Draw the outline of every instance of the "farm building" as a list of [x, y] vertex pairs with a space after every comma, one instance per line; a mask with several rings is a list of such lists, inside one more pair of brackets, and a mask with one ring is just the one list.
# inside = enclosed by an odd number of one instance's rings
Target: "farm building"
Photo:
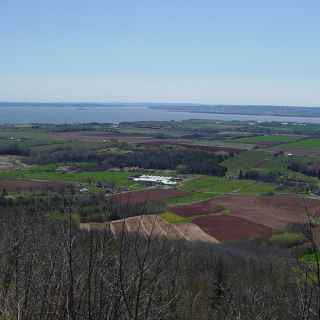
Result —
[[153, 184], [171, 185], [175, 185], [178, 183], [172, 180], [174, 179], [171, 177], [160, 176], [156, 176], [142, 175], [142, 176], [134, 178], [133, 177], [133, 181], [140, 182], [148, 183]]

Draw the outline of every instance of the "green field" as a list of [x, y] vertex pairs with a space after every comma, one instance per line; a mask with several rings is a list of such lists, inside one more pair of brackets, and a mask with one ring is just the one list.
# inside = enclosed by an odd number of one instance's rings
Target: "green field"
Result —
[[178, 205], [192, 203], [207, 200], [215, 196], [225, 194], [231, 193], [244, 194], [258, 194], [271, 193], [275, 192], [275, 188], [272, 184], [264, 183], [260, 183], [250, 180], [238, 180], [224, 177], [202, 176], [184, 182], [181, 188], [182, 190], [190, 193], [191, 194], [183, 197], [172, 198], [168, 200], [168, 205]]
[[101, 171], [85, 172], [67, 173], [63, 174], [55, 171], [58, 166], [53, 164], [54, 165], [43, 165], [35, 166], [29, 169], [18, 170], [12, 171], [0, 171], [0, 179], [26, 179], [33, 180], [54, 181], [75, 182], [91, 184], [95, 184], [97, 181], [112, 182], [116, 184], [120, 187], [130, 187], [139, 186], [134, 182], [127, 178], [133, 173], [127, 172], [117, 172]]
[[193, 220], [190, 218], [183, 217], [171, 212], [165, 212], [161, 214], [161, 216], [166, 222], [174, 224], [185, 223], [190, 222]]
[[208, 200], [212, 198], [216, 195], [216, 193], [206, 192], [208, 193], [202, 192], [193, 192], [186, 196], [170, 198], [167, 200], [167, 204], [171, 206], [181, 205], [199, 202]]
[[183, 185], [182, 190], [189, 192], [206, 192], [216, 194], [231, 193], [235, 192], [244, 193], [252, 193], [257, 194], [275, 191], [274, 186], [270, 184], [264, 183], [258, 183], [254, 181], [248, 180], [239, 180], [222, 177], [206, 176], [201, 177], [186, 181]]
[[291, 135], [264, 135], [260, 136], [257, 136], [241, 138], [236, 140], [237, 141], [243, 143], [256, 144], [254, 143], [265, 142], [284, 143], [293, 142], [291, 141], [296, 141], [302, 138], [302, 137]]
[[320, 147], [320, 139], [316, 138], [311, 138], [309, 139], [302, 139], [304, 140], [289, 143], [282, 146], [281, 147], [285, 150], [304, 149], [308, 150], [319, 149]]

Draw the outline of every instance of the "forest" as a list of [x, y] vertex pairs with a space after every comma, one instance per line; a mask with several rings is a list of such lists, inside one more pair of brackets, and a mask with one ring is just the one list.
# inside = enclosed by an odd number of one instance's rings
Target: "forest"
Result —
[[2, 232], [0, 238], [0, 307], [0, 319], [163, 319], [315, 319], [319, 319], [320, 293], [319, 264], [308, 269], [281, 250], [268, 247], [262, 247], [257, 243], [244, 242], [240, 245], [229, 244], [216, 246], [195, 243], [177, 242], [161, 239], [151, 235], [146, 238], [123, 232], [117, 241], [112, 238], [108, 230], [87, 232], [77, 229], [72, 218], [70, 199], [65, 199], [63, 218], [58, 220], [50, 219], [39, 210], [2, 210], [0, 221]]

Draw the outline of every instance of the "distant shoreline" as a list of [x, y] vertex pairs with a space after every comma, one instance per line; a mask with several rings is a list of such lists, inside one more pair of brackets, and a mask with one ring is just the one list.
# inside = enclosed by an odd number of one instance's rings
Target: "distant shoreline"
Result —
[[320, 118], [320, 107], [302, 107], [280, 106], [262, 106], [224, 105], [208, 106], [200, 105], [196, 107], [194, 106], [150, 106], [151, 109], [164, 110], [170, 112], [183, 112], [203, 114], [210, 114], [231, 115], [254, 116], [261, 116], [284, 117], [293, 117], [306, 118], [315, 117]]
[[[246, 113], [226, 112], [206, 111], [198, 111], [176, 110], [162, 109], [162, 107], [161, 110], [165, 110], [169, 112], [178, 112], [185, 113], [185, 112], [197, 114], [197, 113], [206, 114], [228, 115], [233, 115], [252, 116], [264, 116], [281, 117], [285, 118], [286, 117], [292, 117], [292, 118], [296, 117], [303, 118], [308, 118], [313, 117], [320, 118], [320, 114], [318, 115], [311, 115], [313, 116], [307, 115], [300, 115], [277, 114], [269, 113], [271, 114], [251, 113]], [[150, 107], [148, 107], [152, 109], [154, 108]], [[160, 108], [156, 108], [156, 109], [160, 109]]]

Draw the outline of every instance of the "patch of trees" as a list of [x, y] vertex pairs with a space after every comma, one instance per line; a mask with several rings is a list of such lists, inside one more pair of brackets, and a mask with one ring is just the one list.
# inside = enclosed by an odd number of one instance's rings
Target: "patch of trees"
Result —
[[30, 154], [30, 148], [27, 147], [17, 143], [1, 143], [0, 146], [0, 155], [10, 155], [25, 156], [29, 156]]
[[288, 169], [289, 169], [293, 171], [302, 173], [306, 175], [315, 177], [320, 178], [320, 164], [318, 163], [313, 163], [307, 162], [309, 163], [295, 161], [291, 161], [288, 165]]
[[246, 179], [259, 181], [263, 182], [276, 184], [282, 187], [287, 187], [292, 189], [298, 192], [319, 192], [319, 187], [314, 183], [296, 178], [292, 178], [288, 176], [289, 175], [279, 171], [270, 171], [254, 170], [250, 170], [243, 172], [241, 169], [238, 178], [241, 179]]
[[94, 162], [101, 158], [97, 154], [95, 150], [89, 146], [78, 143], [68, 144], [55, 145], [47, 149], [49, 150], [42, 150], [40, 151], [36, 150], [32, 150], [29, 161], [32, 163], [40, 164], [68, 162]]
[[249, 170], [244, 172], [240, 169], [239, 178], [240, 179], [248, 179], [260, 181], [270, 183], [278, 183], [282, 182], [283, 178], [283, 174], [280, 172], [274, 171], [270, 171], [264, 172], [266, 171], [253, 170]]
[[149, 148], [134, 151], [124, 154], [109, 155], [102, 163], [106, 168], [117, 167], [138, 167], [148, 169], [158, 169], [163, 170], [167, 169], [174, 170], [179, 166], [181, 173], [193, 173], [223, 176], [227, 169], [220, 165], [220, 162], [226, 158], [222, 156], [217, 156], [207, 152], [198, 150], [192, 150], [185, 148], [170, 146], [172, 147]]
[[52, 213], [54, 218], [60, 219], [63, 215], [65, 206], [72, 198], [72, 204], [71, 208], [73, 213], [77, 215], [81, 222], [104, 222], [147, 214], [157, 214], [165, 211], [166, 207], [165, 203], [158, 201], [143, 201], [137, 202], [129, 197], [125, 200], [116, 198], [112, 196], [106, 197], [104, 193], [81, 195], [76, 195], [72, 193], [72, 189], [68, 194], [50, 193], [34, 193], [32, 196], [28, 195], [20, 195], [14, 198], [10, 197], [5, 189], [0, 192], [0, 210], [13, 210], [17, 211], [24, 208], [30, 212], [35, 212], [39, 211]]
[[68, 144], [56, 145], [44, 151], [33, 151], [29, 161], [32, 163], [43, 164], [57, 162], [55, 163], [78, 162], [86, 162], [97, 163], [97, 167], [88, 166], [88, 170], [106, 170], [111, 168], [138, 167], [146, 169], [175, 170], [177, 167], [184, 168], [183, 173], [193, 173], [223, 176], [227, 170], [220, 164], [227, 156], [219, 156], [203, 150], [195, 150], [188, 148], [173, 146], [160, 146], [157, 148], [145, 147], [138, 147], [134, 148], [119, 144], [119, 148], [126, 150], [128, 152], [120, 152], [100, 153], [92, 146], [76, 143], [74, 144]]

